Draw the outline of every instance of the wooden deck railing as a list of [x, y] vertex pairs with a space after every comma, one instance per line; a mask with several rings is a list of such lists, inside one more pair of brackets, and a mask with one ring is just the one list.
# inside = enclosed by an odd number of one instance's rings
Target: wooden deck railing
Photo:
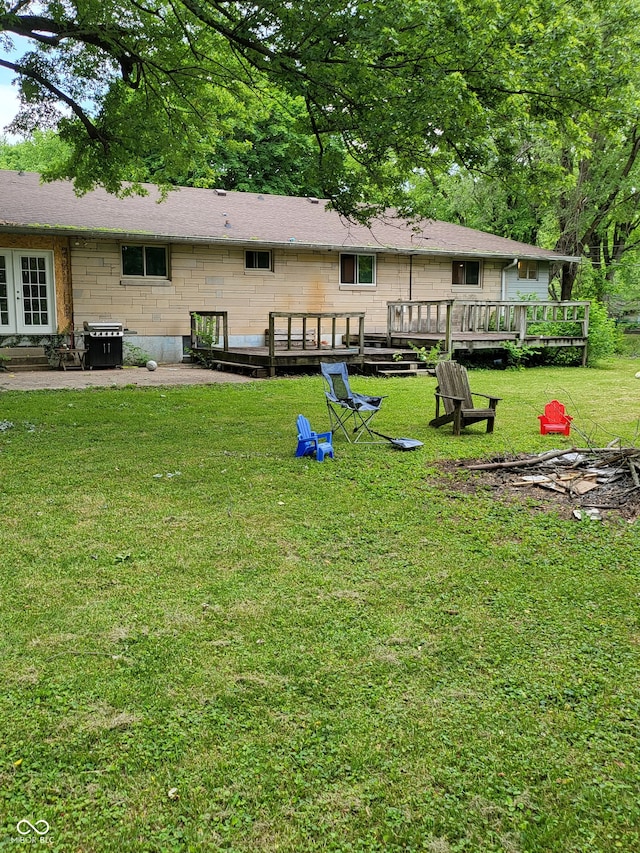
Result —
[[[387, 345], [391, 346], [391, 335], [405, 335], [410, 334], [443, 336], [444, 340], [449, 344], [451, 339], [451, 325], [453, 300], [429, 300], [431, 301], [387, 302], [388, 315], [387, 326]], [[445, 351], [451, 350], [448, 345]]]
[[[456, 319], [460, 332], [496, 332], [517, 333], [519, 343], [523, 343], [526, 337], [538, 334], [544, 337], [549, 332], [552, 337], [586, 338], [588, 334], [589, 314], [589, 302], [513, 301], [460, 301], [455, 303], [456, 309], [460, 309], [460, 315]], [[533, 327], [542, 324], [553, 324], [558, 326], [554, 332], [551, 328], [535, 330]]]
[[568, 342], [575, 339], [578, 345], [587, 339], [589, 323], [589, 302], [519, 301], [500, 301], [429, 300], [425, 301], [388, 302], [387, 342], [390, 346], [392, 336], [421, 335], [427, 337], [441, 337], [446, 352], [451, 352], [452, 341], [456, 333], [493, 334], [517, 341], [521, 345], [530, 337], [562, 339]]
[[226, 311], [201, 311], [197, 312], [190, 312], [191, 324], [191, 349], [208, 348], [220, 348], [224, 350], [229, 350], [228, 315]]
[[357, 326], [358, 351], [359, 355], [364, 355], [364, 312], [337, 313], [297, 312], [269, 312], [269, 327], [267, 333], [267, 343], [270, 359], [275, 359], [276, 348], [281, 355], [283, 351], [299, 352], [301, 350], [343, 349], [353, 349], [349, 342], [355, 331], [352, 326]]

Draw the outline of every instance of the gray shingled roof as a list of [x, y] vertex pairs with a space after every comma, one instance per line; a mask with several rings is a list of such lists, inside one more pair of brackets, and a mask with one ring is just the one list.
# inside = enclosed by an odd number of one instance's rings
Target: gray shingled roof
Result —
[[120, 199], [100, 189], [78, 197], [69, 181], [41, 184], [37, 174], [0, 170], [0, 230], [24, 233], [44, 233], [77, 236], [79, 231], [90, 237], [111, 236], [130, 239], [159, 240], [171, 242], [233, 243], [273, 247], [285, 245], [304, 247], [481, 257], [574, 260], [537, 247], [460, 226], [432, 220], [413, 223], [391, 217], [375, 220], [370, 228], [349, 222], [334, 211], [327, 209], [325, 201], [252, 193], [226, 192], [211, 189], [181, 188], [170, 192], [165, 200], [158, 203], [159, 195], [155, 186], [146, 185], [149, 194]]

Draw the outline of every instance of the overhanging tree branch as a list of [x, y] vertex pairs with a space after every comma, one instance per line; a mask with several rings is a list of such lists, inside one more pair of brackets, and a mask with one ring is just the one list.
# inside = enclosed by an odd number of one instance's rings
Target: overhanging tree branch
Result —
[[[134, 54], [131, 49], [123, 44], [134, 37], [134, 33], [124, 28], [92, 26], [92, 27], [81, 26], [72, 21], [65, 20], [59, 21], [47, 17], [28, 15], [13, 15], [0, 15], [0, 31], [8, 32], [50, 47], [59, 47], [66, 42], [85, 44], [100, 49], [108, 56], [117, 62], [120, 67], [123, 80], [129, 85], [135, 85], [134, 69], [139, 73], [143, 58]], [[33, 76], [27, 72], [26, 76]]]
[[89, 138], [93, 141], [99, 142], [107, 152], [109, 148], [109, 136], [99, 129], [82, 107], [76, 101], [61, 90], [47, 78], [36, 70], [0, 58], [0, 65], [22, 76], [26, 76], [36, 81], [60, 101], [68, 106], [81, 122], [85, 129]]

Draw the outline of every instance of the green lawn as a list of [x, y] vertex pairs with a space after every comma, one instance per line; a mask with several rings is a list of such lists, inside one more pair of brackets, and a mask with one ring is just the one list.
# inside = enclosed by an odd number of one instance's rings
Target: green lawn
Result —
[[[136, 851], [432, 851], [541, 851], [639, 851], [640, 847], [639, 526], [613, 516], [602, 523], [565, 519], [551, 507], [501, 500], [489, 487], [465, 494], [439, 467], [439, 461], [612, 441], [637, 445], [640, 404], [639, 362], [628, 358], [601, 368], [471, 372], [472, 388], [502, 396], [493, 436], [481, 424], [455, 439], [449, 427], [432, 430], [434, 379], [352, 379], [355, 390], [388, 394], [376, 424], [383, 433], [422, 439], [425, 447], [407, 454], [384, 446], [336, 445], [336, 460], [294, 459], [296, 415], [304, 412], [317, 430], [328, 427], [320, 376], [204, 387], [0, 393], [0, 420], [15, 424], [0, 433], [0, 745], [0, 849], [19, 850], [21, 820], [50, 831], [42, 837], [52, 851]], [[555, 396], [575, 418], [572, 437], [539, 436], [537, 416]]]

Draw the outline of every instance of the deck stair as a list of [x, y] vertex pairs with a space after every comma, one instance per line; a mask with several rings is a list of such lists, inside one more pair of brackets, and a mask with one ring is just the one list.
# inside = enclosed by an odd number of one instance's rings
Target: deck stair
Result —
[[18, 346], [16, 347], [4, 347], [0, 348], [0, 354], [8, 358], [6, 362], [3, 358], [2, 362], [8, 371], [13, 372], [40, 371], [50, 369], [50, 364], [43, 347], [39, 346]]
[[222, 360], [215, 363], [214, 368], [222, 372], [230, 372], [248, 376], [252, 378], [265, 378], [269, 376], [268, 368], [264, 366], [253, 364], [248, 364], [240, 362], [234, 362]]
[[380, 357], [366, 358], [363, 364], [363, 372], [368, 375], [385, 377], [396, 377], [426, 375], [433, 374], [433, 370], [429, 370], [431, 366], [426, 363], [416, 359], [414, 353], [408, 354], [404, 353], [402, 358], [397, 360], [391, 360]]
[[264, 378], [268, 376], [269, 372], [267, 367], [259, 363], [252, 363], [244, 362], [236, 357], [226, 357], [224, 351], [218, 355], [209, 353], [206, 362], [201, 361], [196, 357], [192, 355], [185, 356], [182, 363], [202, 364], [210, 368], [223, 372], [230, 372], [248, 376], [252, 378]]

